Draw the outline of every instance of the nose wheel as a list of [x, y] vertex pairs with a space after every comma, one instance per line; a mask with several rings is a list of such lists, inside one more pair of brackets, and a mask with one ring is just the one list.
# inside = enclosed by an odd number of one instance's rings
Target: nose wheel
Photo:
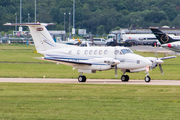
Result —
[[129, 80], [129, 76], [127, 75], [122, 75], [121, 77], [121, 81], [124, 82], [128, 82]]
[[146, 81], [144, 82], [148, 82], [147, 83], [151, 81], [151, 79], [148, 72], [150, 70], [146, 70], [146, 76], [144, 80]]
[[145, 82], [150, 82], [151, 80], [150, 76], [146, 76], [145, 78]]

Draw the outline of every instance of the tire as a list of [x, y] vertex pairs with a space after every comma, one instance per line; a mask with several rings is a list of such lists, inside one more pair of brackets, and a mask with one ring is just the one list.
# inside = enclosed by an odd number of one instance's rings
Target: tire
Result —
[[145, 79], [145, 83], [146, 81], [147, 83], [151, 81], [151, 80], [150, 76], [146, 76], [148, 77], [145, 77], [144, 81]]
[[129, 80], [129, 76], [127, 74], [126, 76], [126, 82], [130, 81]]
[[78, 79], [79, 82], [86, 82], [86, 77], [84, 76], [79, 76]]
[[128, 82], [129, 80], [129, 76], [127, 75], [122, 75], [121, 77], [121, 81], [124, 82]]
[[121, 77], [121, 81], [124, 82], [125, 82], [126, 78], [125, 75], [122, 75]]

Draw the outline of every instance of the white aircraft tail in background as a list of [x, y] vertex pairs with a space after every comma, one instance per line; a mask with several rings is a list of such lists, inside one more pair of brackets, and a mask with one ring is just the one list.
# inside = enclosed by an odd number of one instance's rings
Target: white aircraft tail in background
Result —
[[52, 23], [47, 24], [45, 23], [30, 23], [14, 24], [8, 23], [4, 25], [15, 25], [28, 26], [34, 42], [35, 44], [35, 45], [37, 52], [45, 51], [55, 49], [62, 47], [68, 46], [69, 45], [60, 44], [56, 44], [46, 28], [46, 26], [51, 25], [55, 25]]
[[[117, 77], [117, 70], [119, 69], [124, 73], [121, 77], [122, 82], [129, 81], [129, 76], [125, 74], [127, 73], [125, 72], [133, 72], [146, 71], [145, 82], [150, 82], [151, 78], [148, 75], [149, 68], [153, 69], [157, 67], [159, 65], [163, 63], [162, 59], [158, 59], [154, 57], [148, 57], [148, 58], [132, 53], [134, 52], [130, 49], [125, 47], [86, 47], [72, 46], [59, 43], [55, 43], [48, 31], [47, 32], [46, 26], [52, 24], [38, 23], [28, 23], [16, 24], [8, 23], [4, 25], [12, 25], [17, 26], [15, 25], [24, 26], [28, 26], [30, 30], [32, 36], [38, 53], [42, 54], [45, 56], [41, 59], [45, 60], [59, 63], [69, 65], [76, 69], [80, 72], [78, 79], [79, 82], [86, 82], [86, 77], [82, 74], [85, 73], [96, 73], [96, 71], [100, 71], [112, 69], [115, 69], [115, 74]], [[166, 57], [166, 59], [174, 58], [175, 56], [171, 57]]]

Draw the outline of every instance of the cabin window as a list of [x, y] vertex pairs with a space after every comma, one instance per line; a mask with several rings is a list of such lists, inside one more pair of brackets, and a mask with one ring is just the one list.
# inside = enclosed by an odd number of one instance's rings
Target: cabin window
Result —
[[102, 50], [101, 51], [100, 49], [99, 54], [102, 55]]
[[94, 53], [96, 56], [98, 51], [96, 50], [95, 50]]
[[84, 54], [87, 55], [88, 54], [88, 50], [85, 50]]
[[77, 52], [78, 56], [80, 54], [80, 50], [78, 50]]
[[92, 55], [93, 51], [92, 49], [91, 51], [90, 49], [89, 54]]
[[104, 52], [105, 56], [108, 52], [106, 49]]
[[114, 53], [116, 56], [119, 52], [119, 50], [115, 50]]

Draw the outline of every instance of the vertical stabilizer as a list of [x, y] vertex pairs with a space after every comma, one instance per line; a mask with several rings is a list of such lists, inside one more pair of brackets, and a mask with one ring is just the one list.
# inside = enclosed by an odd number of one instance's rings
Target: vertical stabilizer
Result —
[[54, 41], [44, 25], [39, 25], [35, 26], [28, 26], [31, 32], [31, 34], [35, 43], [35, 44], [37, 51], [44, 51], [52, 49], [55, 49], [56, 47], [56, 45]]
[[167, 43], [174, 42], [174, 40], [168, 35], [160, 30], [156, 28], [150, 28], [152, 32], [156, 37], [161, 44], [166, 44]]
[[8, 23], [4, 25], [15, 25], [28, 26], [34, 42], [35, 44], [35, 45], [37, 52], [49, 50], [58, 48], [56, 46], [56, 44], [52, 38], [50, 34], [46, 28], [47, 25], [51, 25], [52, 24], [38, 23], [28, 23], [16, 24]]

